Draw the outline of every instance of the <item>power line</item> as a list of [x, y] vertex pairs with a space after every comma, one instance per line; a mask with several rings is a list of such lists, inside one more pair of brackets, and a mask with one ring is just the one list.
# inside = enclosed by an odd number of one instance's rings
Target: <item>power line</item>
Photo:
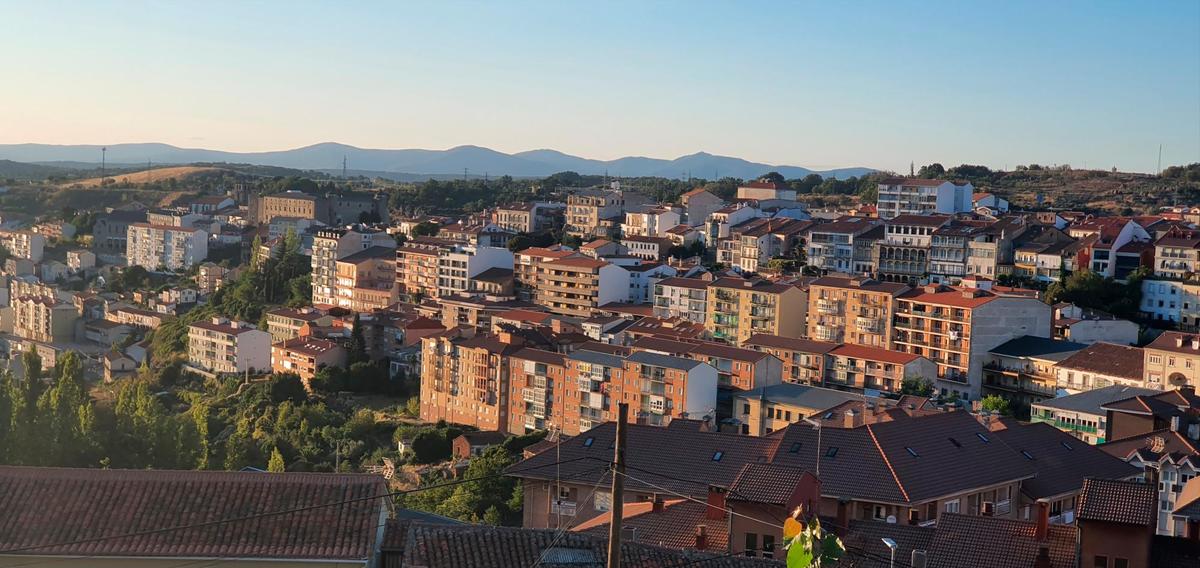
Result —
[[463, 479], [406, 490], [395, 491], [377, 495], [348, 499], [340, 501], [229, 518], [121, 534], [87, 538], [76, 540], [12, 548], [0, 550], [0, 554], [8, 554], [50, 548], [70, 546], [126, 538], [133, 538], [225, 524], [296, 513], [354, 503], [394, 497], [434, 489], [448, 487], [507, 476], [513, 473], [519, 473], [586, 459], [599, 459], [589, 456], [537, 466], [467, 479]]

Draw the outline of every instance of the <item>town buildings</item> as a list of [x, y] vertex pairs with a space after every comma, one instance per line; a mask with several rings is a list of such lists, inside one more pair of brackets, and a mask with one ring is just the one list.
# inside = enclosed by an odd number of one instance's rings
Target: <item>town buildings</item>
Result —
[[347, 363], [347, 351], [335, 341], [306, 336], [302, 336], [274, 343], [271, 347], [272, 370], [276, 373], [295, 373], [307, 386], [319, 370], [328, 367], [345, 367]]
[[[276, 217], [286, 217], [317, 220], [328, 222], [329, 218], [329, 202], [325, 197], [292, 190], [272, 195], [250, 198], [250, 217], [260, 226], [267, 225]], [[357, 217], [349, 222], [358, 222]]]
[[653, 294], [654, 316], [660, 318], [679, 318], [698, 323], [705, 323], [708, 306], [707, 298], [709, 281], [697, 278], [670, 277], [660, 280], [654, 285]]
[[271, 334], [272, 343], [277, 343], [292, 339], [301, 335], [302, 330], [305, 326], [320, 327], [330, 326], [334, 320], [333, 316], [310, 307], [296, 308], [288, 308], [284, 307], [270, 310], [263, 313], [267, 323], [267, 331]]
[[1010, 401], [1012, 408], [1023, 409], [1035, 402], [1056, 397], [1058, 393], [1056, 367], [1058, 363], [1073, 356], [1085, 348], [1084, 344], [1031, 336], [1021, 336], [1001, 344], [989, 350], [983, 368], [983, 395], [997, 395]]
[[975, 287], [956, 288], [934, 284], [911, 290], [896, 299], [893, 345], [894, 349], [926, 357], [937, 364], [937, 387], [944, 394], [955, 393], [963, 399], [979, 399], [982, 388], [983, 367], [989, 351], [1007, 341], [1026, 335], [1047, 338], [1051, 336], [1052, 309], [1035, 297], [1004, 295], [990, 290], [990, 281], [970, 281]]
[[586, 240], [597, 237], [610, 237], [615, 236], [623, 219], [625, 204], [625, 195], [620, 190], [582, 189], [569, 195], [567, 201], [565, 233]]
[[1142, 348], [1125, 345], [1098, 341], [1091, 344], [1055, 364], [1058, 390], [1073, 394], [1086, 392], [1111, 386], [1143, 387], [1146, 383], [1145, 366], [1145, 355]]
[[254, 371], [261, 372], [272, 368], [271, 353], [271, 336], [268, 332], [259, 330], [249, 323], [215, 317], [208, 321], [201, 321], [191, 324], [188, 328], [188, 367], [199, 372], [217, 375], [244, 373]]
[[383, 232], [360, 225], [354, 225], [349, 227], [321, 229], [317, 231], [313, 239], [311, 260], [312, 264], [312, 300], [314, 304], [338, 305], [337, 291], [338, 269], [338, 261], [348, 256], [377, 247], [396, 249], [395, 239]]
[[384, 309], [396, 302], [398, 298], [395, 276], [396, 272], [396, 255], [394, 247], [382, 246], [373, 246], [367, 249], [342, 257], [336, 261], [336, 275], [334, 294], [336, 305], [357, 312], [370, 312], [377, 309]]
[[889, 347], [893, 334], [893, 319], [897, 297], [910, 290], [906, 284], [894, 282], [881, 282], [868, 277], [825, 276], [809, 283], [807, 337], [824, 342], [845, 343], [884, 348]]
[[833, 361], [829, 353], [840, 345], [836, 343], [766, 334], [755, 334], [742, 345], [747, 348], [759, 350], [772, 355], [781, 361], [781, 373], [783, 382], [816, 385], [823, 385], [828, 373], [833, 367]]
[[970, 183], [958, 184], [950, 181], [907, 178], [891, 178], [880, 182], [878, 186], [877, 208], [879, 218], [890, 219], [903, 215], [924, 215], [934, 213], [950, 214], [971, 211], [973, 207], [972, 201], [974, 189]]
[[1086, 390], [1066, 396], [1034, 402], [1031, 406], [1031, 419], [1032, 423], [1045, 422], [1072, 435], [1089, 444], [1103, 444], [1108, 440], [1107, 427], [1107, 412], [1103, 405], [1137, 396], [1153, 396], [1160, 391], [1114, 384]]
[[874, 262], [878, 277], [885, 281], [913, 284], [922, 283], [927, 279], [930, 271], [930, 255], [934, 232], [949, 223], [951, 217], [938, 215], [926, 215], [906, 214], [891, 218], [885, 224], [884, 238], [874, 247]]
[[0, 243], [12, 256], [29, 260], [37, 264], [43, 259], [46, 237], [31, 231], [0, 231]]
[[594, 309], [612, 302], [624, 302], [629, 296], [629, 272], [621, 267], [603, 260], [588, 258], [562, 258], [540, 264], [540, 276], [537, 286], [536, 302], [554, 313], [563, 315], [589, 317]]
[[134, 223], [142, 223], [146, 221], [147, 215], [146, 210], [115, 210], [109, 213], [98, 216], [93, 226], [93, 238], [92, 243], [93, 251], [99, 256], [111, 258], [125, 255], [127, 247], [128, 231], [130, 225]]
[[1200, 335], [1169, 331], [1161, 334], [1152, 342], [1144, 347], [1144, 365], [1145, 387], [1155, 389], [1171, 389], [1187, 386], [1196, 387], [1200, 382]]
[[20, 338], [45, 343], [69, 343], [74, 341], [76, 336], [76, 327], [79, 317], [74, 305], [62, 301], [52, 294], [30, 294], [11, 297], [13, 334]]
[[493, 222], [502, 229], [515, 233], [539, 233], [561, 225], [564, 217], [565, 205], [561, 203], [535, 202], [514, 203], [497, 207], [493, 215]]
[[825, 375], [824, 385], [844, 389], [890, 392], [899, 392], [901, 384], [905, 378], [924, 378], [935, 376], [937, 367], [929, 359], [915, 354], [875, 347], [851, 344], [844, 344], [834, 348], [828, 352], [831, 363]]
[[796, 337], [803, 336], [804, 318], [808, 305], [807, 293], [797, 286], [760, 280], [729, 278], [719, 278], [708, 286], [706, 328], [711, 338], [740, 345], [756, 333]]
[[635, 236], [646, 237], [664, 237], [668, 230], [680, 224], [681, 217], [678, 211], [671, 207], [655, 205], [650, 205], [626, 211], [624, 221], [621, 226], [621, 234], [626, 238]]
[[860, 217], [845, 217], [836, 221], [813, 226], [809, 230], [807, 256], [807, 264], [825, 271], [859, 275], [873, 274], [875, 270], [873, 251], [874, 244], [882, 238], [884, 229], [882, 224], [876, 220]]
[[698, 188], [685, 193], [680, 198], [680, 202], [685, 210], [685, 218], [687, 225], [694, 227], [704, 224], [711, 214], [725, 206], [724, 201], [702, 188]]
[[128, 266], [140, 266], [148, 270], [155, 271], [164, 268], [172, 271], [183, 270], [206, 259], [208, 254], [208, 235], [204, 230], [194, 228], [165, 225], [154, 225], [147, 223], [133, 223], [128, 226], [126, 255]]

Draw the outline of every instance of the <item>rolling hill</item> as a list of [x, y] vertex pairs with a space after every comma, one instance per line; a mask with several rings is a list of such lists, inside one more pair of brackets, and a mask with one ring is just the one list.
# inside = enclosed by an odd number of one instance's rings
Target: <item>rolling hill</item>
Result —
[[[819, 171], [797, 166], [763, 164], [736, 158], [700, 152], [671, 160], [645, 157], [626, 157], [607, 161], [584, 158], [546, 149], [509, 154], [477, 146], [460, 146], [444, 150], [408, 149], [365, 149], [337, 143], [323, 143], [284, 151], [238, 153], [204, 149], [184, 148], [158, 143], [107, 145], [106, 160], [111, 164], [141, 164], [149, 161], [157, 164], [242, 163], [310, 170], [340, 170], [344, 157], [352, 169], [419, 175], [462, 175], [465, 169], [469, 174], [495, 176], [542, 177], [563, 171], [573, 171], [583, 174], [635, 177], [650, 176], [676, 178], [688, 175], [710, 179], [714, 176], [750, 179], [775, 170], [790, 179], [803, 177], [811, 173], [841, 178], [862, 175], [873, 170], [866, 168], [847, 168]], [[0, 144], [0, 159], [31, 163], [98, 163], [101, 152], [100, 145]]]

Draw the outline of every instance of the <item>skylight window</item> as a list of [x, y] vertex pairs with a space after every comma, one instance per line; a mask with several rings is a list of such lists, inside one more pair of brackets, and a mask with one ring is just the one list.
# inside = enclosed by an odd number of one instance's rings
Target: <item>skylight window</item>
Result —
[[788, 451], [791, 453], [798, 453], [799, 451], [802, 447], [802, 443], [800, 442], [794, 442], [791, 446], [790, 450]]
[[591, 447], [594, 442], [594, 437], [588, 437], [584, 440], [583, 445], [585, 447]]
[[838, 447], [829, 447], [825, 453], [825, 457], [829, 458], [833, 458], [837, 455], [838, 451]]
[[911, 456], [915, 457], [919, 457], [919, 455], [916, 450], [911, 447], [905, 447], [905, 449]]
[[1027, 450], [1022, 450], [1021, 453], [1023, 456], [1030, 460], [1034, 460], [1035, 459], [1030, 452], [1026, 451]]
[[954, 438], [952, 437], [951, 437], [947, 439], [956, 447], [961, 449], [962, 445], [962, 444]]
[[712, 461], [717, 462], [718, 462], [722, 459], [723, 455], [723, 451], [717, 451], [713, 454], [712, 459]]
[[1073, 451], [1073, 447], [1067, 442], [1063, 441], [1065, 442], [1061, 442], [1062, 446], [1069, 451]]
[[976, 434], [979, 439], [985, 443], [990, 443], [989, 439], [985, 434], [981, 433], [976, 433]]

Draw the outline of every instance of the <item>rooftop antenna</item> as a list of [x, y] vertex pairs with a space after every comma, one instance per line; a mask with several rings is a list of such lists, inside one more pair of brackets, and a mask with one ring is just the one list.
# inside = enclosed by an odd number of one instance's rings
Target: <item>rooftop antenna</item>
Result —
[[102, 166], [101, 185], [103, 185], [104, 180], [106, 176], [106, 154], [107, 148], [102, 146]]
[[347, 157], [345, 154], [343, 157], [342, 178], [345, 179], [347, 178]]
[[914, 177], [915, 175], [915, 163], [910, 161], [910, 177]]
[[464, 173], [464, 175], [463, 180], [466, 181], [468, 176], [468, 168], [464, 167], [463, 171]]
[[1162, 170], [1161, 164], [1162, 160], [1162, 144], [1160, 143], [1158, 151], [1158, 162], [1157, 175], [1161, 176]]

